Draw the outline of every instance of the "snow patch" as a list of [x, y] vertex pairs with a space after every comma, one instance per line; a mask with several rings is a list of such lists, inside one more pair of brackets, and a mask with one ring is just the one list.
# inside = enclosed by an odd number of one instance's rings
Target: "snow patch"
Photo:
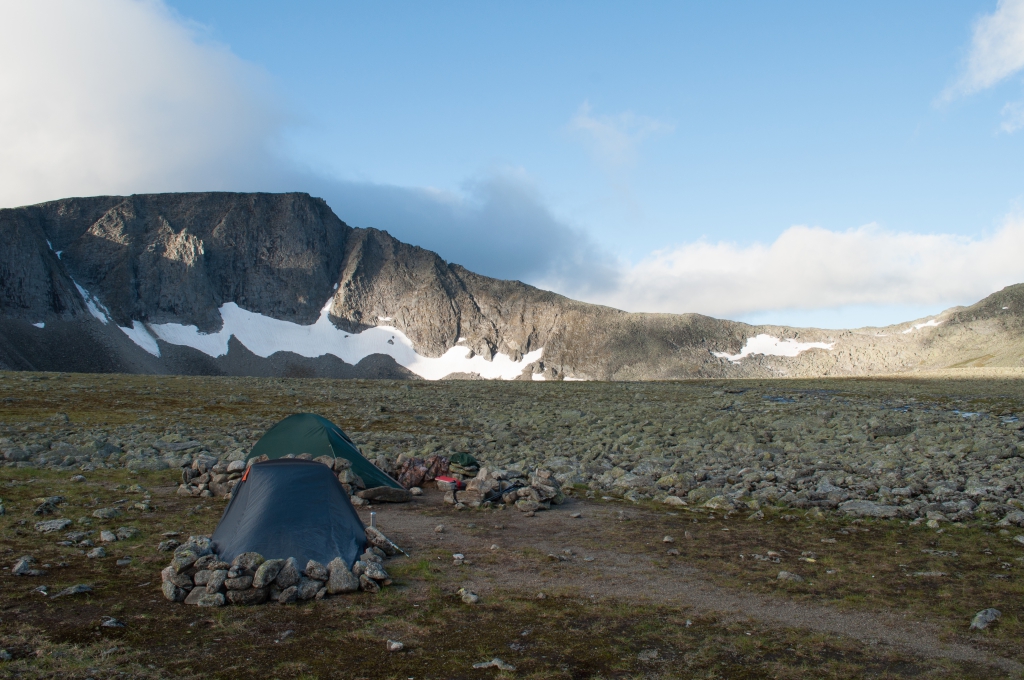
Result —
[[53, 251], [52, 243], [48, 239], [46, 240], [49, 250]]
[[796, 357], [801, 352], [812, 349], [820, 349], [831, 350], [835, 343], [812, 342], [802, 343], [792, 339], [783, 340], [766, 334], [760, 334], [747, 340], [746, 344], [738, 354], [731, 355], [726, 352], [713, 352], [714, 356], [727, 359], [731, 362], [738, 363], [745, 357], [755, 354], [771, 356]]
[[32, 323], [33, 326], [37, 328], [41, 329], [45, 328], [45, 322], [35, 322], [37, 323]]
[[393, 321], [393, 318], [391, 317], [379, 317], [378, 321]]
[[96, 318], [105, 324], [110, 322], [109, 312], [105, 306], [94, 296], [72, 279], [72, 281], [85, 301], [89, 312]]
[[546, 377], [541, 373], [533, 373], [531, 377], [532, 381], [545, 381]]
[[149, 353], [157, 357], [161, 357], [158, 343], [143, 323], [133, 320], [132, 327], [119, 327], [134, 343]]
[[305, 326], [248, 311], [228, 302], [219, 308], [224, 327], [216, 333], [200, 333], [196, 326], [171, 323], [149, 325], [152, 332], [165, 342], [192, 347], [212, 357], [224, 356], [228, 351], [228, 341], [232, 335], [254, 354], [265, 358], [277, 352], [286, 351], [312, 358], [330, 354], [352, 365], [372, 354], [387, 354], [399, 364], [425, 379], [436, 380], [455, 372], [476, 373], [485, 378], [510, 380], [519, 376], [524, 368], [542, 358], [543, 348], [524, 355], [520, 361], [514, 361], [507, 355], [499, 353], [490, 362], [479, 355], [468, 358], [471, 351], [468, 347], [451, 347], [442, 357], [432, 358], [417, 354], [410, 339], [395, 327], [379, 326], [354, 334], [348, 334], [336, 328], [328, 318], [333, 302], [328, 300], [315, 324]]
[[904, 334], [910, 333], [916, 330], [927, 327], [935, 327], [941, 324], [942, 322], [936, 319], [932, 319], [925, 322], [913, 325], [912, 327], [901, 332]]
[[56, 251], [55, 254], [58, 258], [59, 259], [61, 259], [61, 256], [63, 251]]

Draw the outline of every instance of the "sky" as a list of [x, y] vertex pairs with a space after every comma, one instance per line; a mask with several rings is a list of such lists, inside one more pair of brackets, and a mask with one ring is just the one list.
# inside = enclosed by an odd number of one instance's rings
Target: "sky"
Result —
[[1024, 280], [1024, 0], [829, 3], [813, 2], [644, 3], [296, 2], [165, 0], [0, 0], [0, 208], [72, 196], [197, 190], [304, 191], [325, 198], [341, 219], [354, 226], [380, 228], [482, 274], [520, 280], [576, 298], [632, 311], [704, 314], [752, 322], [839, 328], [917, 320]]

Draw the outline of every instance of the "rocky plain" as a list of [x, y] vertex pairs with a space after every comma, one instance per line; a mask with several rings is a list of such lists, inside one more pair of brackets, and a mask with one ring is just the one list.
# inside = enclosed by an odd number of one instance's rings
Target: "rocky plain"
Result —
[[[1014, 375], [975, 372], [937, 378], [603, 382], [384, 381], [0, 372], [0, 503], [0, 554], [8, 564], [0, 580], [0, 639], [13, 677], [205, 676], [335, 677], [328, 652], [353, 659], [350, 677], [772, 677], [1015, 677], [1020, 675], [1024, 549], [1024, 384]], [[225, 501], [209, 493], [179, 494], [183, 468], [242, 460], [264, 431], [288, 414], [309, 411], [336, 421], [378, 466], [393, 470], [407, 459], [470, 453], [494, 479], [551, 475], [566, 498], [559, 504], [452, 506], [434, 489], [406, 504], [361, 506], [359, 513], [378, 512], [387, 534], [411, 554], [387, 568], [395, 583], [377, 595], [358, 594], [288, 606], [186, 610], [160, 597], [161, 543], [212, 532]], [[240, 644], [229, 664], [204, 648]], [[308, 638], [301, 648], [286, 645], [292, 634]], [[565, 627], [581, 632], [572, 642], [558, 632]]]

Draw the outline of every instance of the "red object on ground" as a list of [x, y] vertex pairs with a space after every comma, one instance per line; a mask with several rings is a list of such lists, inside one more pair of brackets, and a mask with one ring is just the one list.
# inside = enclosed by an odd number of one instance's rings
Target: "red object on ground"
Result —
[[435, 476], [435, 481], [447, 482], [456, 484], [456, 489], [459, 490], [463, 489], [465, 485], [463, 482], [452, 477], [446, 476]]

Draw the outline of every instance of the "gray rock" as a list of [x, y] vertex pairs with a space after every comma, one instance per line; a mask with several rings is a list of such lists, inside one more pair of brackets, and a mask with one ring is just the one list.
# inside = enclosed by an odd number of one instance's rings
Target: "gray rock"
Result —
[[110, 507], [106, 508], [101, 508], [92, 512], [92, 517], [99, 519], [112, 519], [120, 516], [124, 513], [118, 508], [114, 507]]
[[131, 565], [132, 561], [131, 557], [119, 558], [115, 563], [117, 567], [126, 567]]
[[233, 578], [227, 578], [224, 582], [224, 586], [229, 590], [246, 590], [251, 588], [254, 581], [254, 577], [249, 575], [244, 575]]
[[104, 547], [100, 546], [95, 548], [87, 553], [87, 558], [94, 559], [103, 558], [108, 557]]
[[156, 550], [163, 552], [168, 552], [173, 551], [180, 546], [180, 542], [176, 540], [172, 539], [168, 539], [159, 543]]
[[100, 534], [100, 541], [105, 542], [115, 542], [119, 539], [114, 532], [107, 530], [103, 530]]
[[403, 503], [411, 500], [412, 495], [408, 490], [382, 486], [359, 491], [356, 495], [365, 500], [380, 502]]
[[184, 600], [184, 604], [193, 605], [197, 605], [201, 597], [207, 595], [205, 588], [197, 587], [190, 591]]
[[277, 586], [282, 589], [286, 589], [297, 584], [302, 576], [300, 567], [297, 561], [294, 557], [289, 557], [283, 564], [275, 580]]
[[176, 586], [189, 589], [193, 587], [194, 583], [192, 577], [185, 573], [177, 572], [171, 565], [161, 571], [161, 577], [162, 581], [171, 583]]
[[210, 579], [214, 571], [204, 569], [202, 570], [198, 570], [193, 577], [193, 581], [196, 586], [206, 586]]
[[260, 588], [268, 586], [275, 580], [285, 563], [285, 560], [279, 559], [272, 559], [266, 561], [259, 565], [253, 578], [253, 587]]
[[298, 589], [294, 584], [281, 591], [277, 601], [282, 604], [287, 604], [295, 602], [298, 598], [297, 593], [298, 593]]
[[244, 590], [228, 590], [226, 594], [227, 601], [234, 605], [240, 605], [244, 606], [261, 604], [267, 601], [269, 594], [269, 588], [251, 588]]
[[382, 565], [376, 562], [364, 562], [362, 573], [368, 577], [376, 581], [381, 581], [388, 580], [390, 577], [382, 566]]
[[973, 618], [969, 629], [984, 630], [996, 622], [1001, 618], [1002, 613], [999, 609], [990, 608], [979, 611]]
[[189, 592], [169, 581], [164, 581], [162, 584], [162, 591], [166, 599], [167, 599], [173, 602], [183, 602], [187, 596]]
[[234, 558], [231, 564], [232, 568], [239, 568], [252, 573], [265, 561], [263, 556], [255, 552], [248, 552], [240, 554]]
[[313, 599], [323, 585], [322, 581], [312, 579], [303, 577], [296, 586], [297, 590], [297, 599], [302, 600], [306, 600]]
[[887, 518], [892, 518], [897, 516], [899, 512], [898, 506], [882, 505], [866, 500], [850, 500], [839, 505], [839, 510], [849, 515], [864, 517]]
[[21, 576], [42, 576], [46, 574], [46, 571], [34, 568], [33, 566], [37, 561], [34, 557], [26, 555], [17, 560], [14, 564], [11, 570], [12, 575]]
[[199, 557], [192, 550], [186, 550], [184, 551], [177, 551], [171, 563], [171, 567], [173, 567], [176, 572], [180, 573], [188, 569], [193, 566]]
[[74, 595], [91, 593], [94, 589], [92, 587], [86, 584], [79, 584], [72, 586], [65, 589], [52, 596], [51, 599]]
[[365, 534], [369, 545], [380, 549], [388, 556], [393, 556], [397, 555], [401, 552], [399, 548], [382, 533], [374, 527], [366, 527]]
[[473, 664], [473, 668], [476, 669], [497, 668], [498, 670], [510, 672], [517, 670], [514, 666], [496, 657], [491, 660]]
[[224, 569], [218, 569], [212, 571], [210, 576], [206, 584], [206, 591], [211, 594], [222, 591], [225, 587], [228, 572]]
[[72, 524], [71, 519], [63, 519], [46, 520], [35, 523], [35, 531], [42, 533], [50, 533], [63, 530]]
[[220, 593], [213, 593], [203, 592], [195, 604], [201, 607], [219, 607], [224, 605], [226, 600], [224, 594]]
[[780, 571], [777, 576], [777, 580], [782, 581], [799, 582], [803, 582], [805, 579], [797, 574], [786, 571]]
[[116, 536], [118, 540], [129, 540], [138, 536], [140, 532], [137, 528], [131, 527], [119, 527], [116, 531]]
[[380, 587], [378, 583], [365, 575], [359, 575], [359, 581], [360, 589], [366, 592], [372, 593], [376, 593], [380, 591]]
[[342, 593], [354, 592], [359, 589], [359, 580], [348, 568], [343, 560], [339, 557], [331, 561], [328, 566], [329, 572], [329, 578], [327, 584], [327, 592], [332, 595]]
[[324, 565], [314, 560], [309, 560], [304, 571], [304, 574], [311, 579], [314, 579], [320, 581], [326, 581], [329, 576], [328, 568]]

